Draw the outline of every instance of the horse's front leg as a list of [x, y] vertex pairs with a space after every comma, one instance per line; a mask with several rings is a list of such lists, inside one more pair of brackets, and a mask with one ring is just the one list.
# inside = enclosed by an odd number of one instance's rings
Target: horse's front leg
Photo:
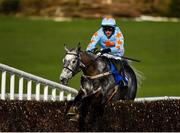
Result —
[[68, 114], [66, 115], [71, 116], [70, 120], [74, 120], [75, 118], [78, 119], [75, 117], [78, 117], [78, 113], [79, 107], [81, 103], [82, 99], [82, 97], [84, 94], [84, 93], [81, 89], [78, 93], [78, 94], [73, 101], [69, 101], [67, 105], [65, 114]]
[[79, 108], [79, 115], [78, 113], [79, 119], [79, 130], [80, 132], [85, 131], [86, 131], [87, 126], [86, 125], [86, 120], [87, 116], [91, 101], [92, 100], [91, 97], [85, 97], [82, 101], [82, 102]]

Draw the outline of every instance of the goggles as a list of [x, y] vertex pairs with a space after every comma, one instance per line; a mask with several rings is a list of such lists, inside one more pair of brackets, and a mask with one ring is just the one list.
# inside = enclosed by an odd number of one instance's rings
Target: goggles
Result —
[[116, 29], [114, 27], [108, 26], [103, 26], [103, 30], [106, 31], [114, 31]]

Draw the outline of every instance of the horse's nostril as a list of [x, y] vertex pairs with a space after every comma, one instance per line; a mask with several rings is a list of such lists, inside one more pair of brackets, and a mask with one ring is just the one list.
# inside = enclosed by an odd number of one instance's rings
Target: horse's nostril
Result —
[[61, 80], [60, 78], [61, 84], [64, 80], [64, 79], [63, 77]]
[[60, 76], [59, 80], [60, 78], [60, 82], [62, 82], [64, 79], [64, 77]]
[[61, 83], [65, 85], [67, 85], [67, 79], [65, 78], [60, 78]]

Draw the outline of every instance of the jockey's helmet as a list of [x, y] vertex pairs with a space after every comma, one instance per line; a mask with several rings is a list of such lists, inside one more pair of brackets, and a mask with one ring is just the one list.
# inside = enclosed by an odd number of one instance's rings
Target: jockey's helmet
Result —
[[115, 28], [116, 24], [116, 22], [114, 18], [110, 17], [106, 17], [104, 18], [103, 19], [101, 25], [102, 27], [106, 26], [113, 27]]
[[106, 33], [109, 34], [111, 34], [107, 36], [110, 36], [114, 33], [116, 25], [116, 22], [114, 18], [110, 17], [105, 17], [102, 21], [101, 25], [103, 29], [104, 32], [109, 31], [111, 31], [111, 33]]

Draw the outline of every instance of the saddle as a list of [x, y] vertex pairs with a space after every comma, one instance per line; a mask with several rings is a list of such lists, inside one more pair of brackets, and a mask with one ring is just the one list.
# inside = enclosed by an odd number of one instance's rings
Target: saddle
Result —
[[121, 57], [113, 56], [115, 55], [105, 53], [105, 55], [104, 53], [101, 57], [108, 61], [109, 62], [113, 63], [113, 64], [117, 69], [119, 72], [122, 70], [123, 64], [123, 59], [122, 61]]

